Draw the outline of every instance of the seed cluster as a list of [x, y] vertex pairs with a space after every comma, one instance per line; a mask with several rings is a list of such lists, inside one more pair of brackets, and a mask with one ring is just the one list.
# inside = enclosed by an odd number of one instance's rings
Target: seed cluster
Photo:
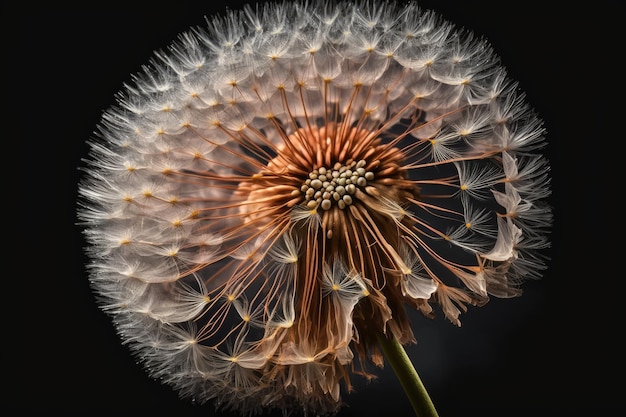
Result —
[[309, 177], [301, 187], [301, 192], [304, 193], [306, 207], [312, 210], [320, 207], [324, 210], [330, 210], [334, 201], [341, 210], [353, 203], [357, 187], [364, 188], [368, 182], [374, 179], [374, 173], [365, 169], [367, 164], [366, 160], [354, 161], [351, 160], [344, 164], [336, 162], [331, 170], [324, 167], [320, 167], [310, 172]]

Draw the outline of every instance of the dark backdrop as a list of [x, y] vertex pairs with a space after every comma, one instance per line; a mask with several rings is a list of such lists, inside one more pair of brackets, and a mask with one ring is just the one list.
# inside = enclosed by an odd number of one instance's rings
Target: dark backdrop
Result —
[[[618, 408], [624, 409], [621, 399], [623, 359], [618, 338], [624, 326], [620, 321], [618, 290], [624, 274], [617, 251], [623, 209], [610, 180], [620, 178], [614, 160], [624, 130], [611, 115], [609, 96], [620, 82], [616, 56], [601, 52], [613, 35], [609, 17], [615, 14], [600, 2], [590, 3], [586, 9], [550, 8], [546, 1], [427, 1], [420, 2], [457, 24], [488, 38], [549, 129], [547, 155], [551, 159], [555, 221], [550, 267], [543, 280], [526, 284], [524, 296], [510, 300], [492, 300], [486, 307], [469, 309], [459, 329], [444, 320], [415, 319], [418, 344], [408, 349], [442, 417], [469, 416], [563, 415], [573, 410], [597, 410], [593, 415], [616, 415]], [[3, 5], [3, 50], [4, 83], [5, 133], [4, 208], [6, 269], [3, 278], [3, 351], [5, 388], [1, 389], [2, 407], [11, 410], [10, 416], [32, 411], [87, 415], [104, 410], [123, 414], [132, 410], [147, 415], [212, 416], [212, 407], [198, 407], [179, 400], [171, 390], [149, 379], [121, 345], [107, 317], [96, 307], [83, 267], [82, 238], [75, 224], [77, 168], [88, 150], [84, 144], [121, 85], [146, 62], [154, 50], [165, 46], [179, 33], [194, 25], [203, 25], [205, 15], [225, 11], [225, 4], [205, 1], [190, 5], [179, 1], [144, 7], [114, 7], [105, 3], [45, 6], [17, 5], [10, 10]], [[411, 415], [409, 404], [391, 371], [385, 370], [376, 381], [345, 398], [350, 405], [339, 416]], [[230, 1], [227, 6], [237, 8], [241, 1]]]

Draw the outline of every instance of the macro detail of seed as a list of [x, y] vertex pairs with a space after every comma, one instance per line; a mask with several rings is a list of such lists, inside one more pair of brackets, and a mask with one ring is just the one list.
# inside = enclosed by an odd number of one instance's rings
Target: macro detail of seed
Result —
[[319, 207], [324, 210], [330, 210], [333, 205], [343, 210], [352, 203], [358, 187], [363, 190], [369, 181], [374, 180], [374, 172], [365, 170], [366, 161], [362, 160], [357, 162], [351, 161], [344, 164], [336, 162], [330, 170], [325, 167], [318, 168], [309, 173], [309, 177], [305, 182], [300, 189], [304, 195], [306, 207], [310, 209], [315, 209]]

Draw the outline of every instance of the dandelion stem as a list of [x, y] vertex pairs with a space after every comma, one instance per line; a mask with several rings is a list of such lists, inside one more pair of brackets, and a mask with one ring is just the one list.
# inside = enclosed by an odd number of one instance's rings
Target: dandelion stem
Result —
[[401, 384], [414, 410], [417, 417], [438, 417], [438, 414], [432, 401], [415, 368], [402, 345], [394, 338], [389, 338], [379, 333], [378, 340], [384, 354], [390, 364]]

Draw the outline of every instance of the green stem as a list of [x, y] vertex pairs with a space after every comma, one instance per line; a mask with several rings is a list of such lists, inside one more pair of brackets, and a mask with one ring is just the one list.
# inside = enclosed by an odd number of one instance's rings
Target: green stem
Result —
[[433, 403], [424, 386], [416, 370], [402, 345], [394, 338], [390, 339], [383, 335], [378, 335], [378, 340], [384, 355], [390, 364], [401, 384], [415, 412], [416, 416], [421, 417], [438, 417], [438, 414]]

